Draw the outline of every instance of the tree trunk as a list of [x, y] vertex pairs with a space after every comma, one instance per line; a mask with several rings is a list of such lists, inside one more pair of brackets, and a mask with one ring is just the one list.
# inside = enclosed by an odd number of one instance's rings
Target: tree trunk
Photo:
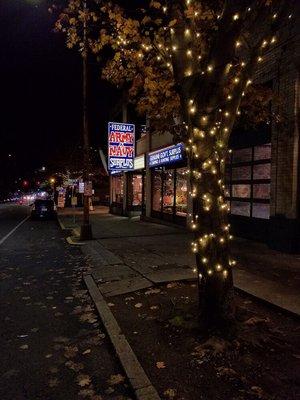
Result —
[[196, 255], [196, 268], [198, 276], [199, 298], [199, 306], [200, 319], [204, 322], [206, 326], [215, 327], [223, 327], [234, 319], [233, 288], [232, 267], [235, 262], [230, 256], [230, 244], [231, 238], [227, 216], [228, 208], [225, 197], [224, 172], [224, 166], [225, 162], [220, 151], [216, 151], [216, 147], [212, 147], [211, 152], [212, 156], [204, 160], [200, 158], [191, 157], [191, 168], [190, 172], [191, 180], [191, 195], [193, 199], [193, 216], [191, 227], [195, 233], [192, 245], [192, 250]]

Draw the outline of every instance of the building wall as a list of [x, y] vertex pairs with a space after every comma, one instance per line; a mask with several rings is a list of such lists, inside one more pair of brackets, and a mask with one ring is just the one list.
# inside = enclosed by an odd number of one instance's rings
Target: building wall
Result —
[[280, 122], [272, 122], [272, 130], [271, 200], [271, 207], [269, 243], [271, 247], [286, 251], [298, 252], [300, 235], [299, 202], [300, 193], [299, 178], [299, 130], [298, 126], [299, 114], [299, 62], [300, 52], [299, 15], [295, 14], [296, 20], [290, 28], [283, 31], [277, 46], [267, 55], [266, 60], [257, 73], [257, 80], [262, 82], [272, 79], [274, 92], [279, 104], [273, 106], [272, 112], [280, 115]]

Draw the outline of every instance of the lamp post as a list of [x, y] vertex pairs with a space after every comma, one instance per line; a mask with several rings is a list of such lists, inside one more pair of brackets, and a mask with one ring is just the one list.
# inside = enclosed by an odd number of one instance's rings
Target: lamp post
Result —
[[[84, 10], [83, 29], [83, 41], [82, 64], [82, 74], [83, 84], [82, 88], [83, 100], [83, 149], [84, 171], [83, 175], [85, 185], [89, 179], [89, 169], [90, 163], [89, 150], [90, 146], [89, 141], [88, 114], [87, 96], [88, 82], [88, 53], [87, 30], [87, 23], [86, 18], [87, 4], [86, 0], [84, 0], [83, 3]], [[90, 196], [85, 191], [84, 196], [84, 202], [83, 219], [83, 223], [80, 228], [80, 240], [88, 240], [92, 239], [92, 230], [90, 222], [89, 214], [89, 210]]]

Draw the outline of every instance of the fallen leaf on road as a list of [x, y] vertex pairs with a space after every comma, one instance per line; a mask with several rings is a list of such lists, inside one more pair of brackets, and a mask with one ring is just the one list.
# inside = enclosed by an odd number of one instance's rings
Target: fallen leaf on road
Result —
[[80, 316], [80, 321], [84, 322], [93, 323], [97, 322], [97, 318], [95, 314], [91, 313], [85, 313]]
[[78, 375], [77, 379], [78, 385], [82, 387], [87, 386], [91, 383], [91, 380], [89, 376], [84, 374], [79, 374], [81, 375]]
[[159, 369], [163, 369], [167, 367], [166, 366], [164, 362], [160, 361], [156, 363], [156, 367]]
[[168, 284], [167, 283], [167, 287], [168, 289], [177, 287], [178, 286], [180, 285], [176, 282], [172, 282]]
[[63, 313], [59, 312], [57, 312], [53, 315], [56, 317], [64, 316], [63, 315]]
[[142, 307], [142, 303], [137, 303], [133, 306], [136, 308], [141, 308]]
[[176, 390], [174, 389], [170, 389], [172, 388], [168, 389], [165, 392], [164, 390], [164, 395], [167, 397], [171, 399], [175, 397], [176, 395]]
[[64, 356], [67, 358], [71, 358], [75, 357], [78, 351], [78, 347], [76, 346], [66, 346], [65, 349]]
[[94, 346], [101, 344], [101, 340], [105, 337], [104, 333], [102, 337], [102, 335], [100, 336], [101, 335], [94, 337], [92, 337], [86, 340], [86, 344], [91, 345], [96, 345]]
[[22, 350], [26, 350], [30, 347], [26, 344], [25, 345], [21, 345], [19, 348]]
[[251, 326], [262, 323], [266, 323], [270, 322], [269, 318], [265, 318], [255, 317], [255, 316], [250, 318], [243, 323], [246, 325]]
[[125, 378], [125, 377], [120, 374], [116, 374], [118, 375], [111, 375], [109, 380], [108, 381], [109, 385], [116, 385], [121, 383], [124, 382]]
[[251, 388], [251, 392], [257, 396], [258, 398], [262, 399], [266, 399], [268, 398], [266, 394], [262, 388], [258, 386], [252, 386]]
[[79, 391], [78, 395], [82, 397], [87, 397], [92, 398], [92, 397], [94, 394], [94, 390], [92, 389], [86, 388], [88, 389], [83, 389]]
[[161, 290], [157, 288], [155, 289], [156, 288], [151, 288], [145, 292], [145, 295], [156, 294], [161, 292]]
[[60, 336], [58, 337], [56, 337], [52, 340], [55, 342], [62, 343], [66, 343], [70, 341], [70, 339], [66, 337]]
[[55, 379], [50, 379], [48, 383], [49, 387], [54, 387], [58, 386], [59, 381], [57, 380], [59, 379], [53, 378]]
[[14, 376], [17, 376], [19, 372], [20, 371], [13, 369], [11, 369], [9, 370], [2, 375], [1, 374], [1, 379], [8, 379]]
[[71, 314], [75, 314], [73, 315], [79, 314], [83, 312], [83, 308], [80, 306], [76, 306], [73, 310]]
[[222, 376], [226, 376], [233, 377], [237, 375], [237, 373], [234, 369], [225, 367], [219, 367], [218, 369], [217, 367], [217, 372]]
[[78, 372], [84, 368], [83, 364], [79, 363], [76, 363], [72, 361], [67, 361], [65, 364], [65, 366], [74, 371]]

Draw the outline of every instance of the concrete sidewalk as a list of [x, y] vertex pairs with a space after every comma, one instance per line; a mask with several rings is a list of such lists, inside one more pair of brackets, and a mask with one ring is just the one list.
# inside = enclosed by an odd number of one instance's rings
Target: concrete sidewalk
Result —
[[[99, 207], [91, 216], [95, 240], [84, 246], [84, 251], [92, 257], [95, 266], [94, 277], [101, 287], [101, 291], [111, 295], [121, 292], [145, 288], [157, 283], [194, 278], [192, 271], [194, 264], [194, 256], [190, 251], [190, 243], [193, 235], [180, 227], [164, 225], [141, 221], [137, 218], [129, 218], [110, 215], [105, 207]], [[297, 315], [300, 315], [300, 298], [299, 294], [300, 282], [300, 255], [290, 255], [271, 250], [263, 244], [238, 238], [233, 241], [233, 255], [238, 259], [238, 265], [234, 272], [235, 287]], [[60, 213], [60, 220], [66, 227], [75, 228], [80, 222], [80, 215], [76, 216], [77, 225], [73, 223], [73, 218], [66, 209], [64, 213]]]

